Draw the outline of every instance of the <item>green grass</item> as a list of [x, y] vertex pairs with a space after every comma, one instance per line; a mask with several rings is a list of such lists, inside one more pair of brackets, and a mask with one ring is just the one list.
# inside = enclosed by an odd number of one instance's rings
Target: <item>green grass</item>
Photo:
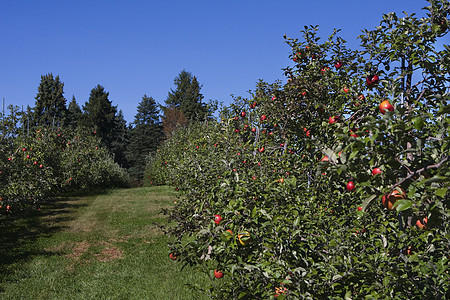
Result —
[[116, 190], [98, 195], [76, 198], [63, 198], [50, 202], [44, 206], [41, 211], [18, 217], [12, 215], [0, 218], [0, 299], [203, 299], [201, 295], [187, 287], [186, 284], [206, 282], [207, 278], [189, 268], [182, 269], [180, 263], [168, 259], [167, 238], [158, 227], [166, 222], [166, 217], [160, 214], [161, 209], [170, 207], [176, 198], [170, 187], [153, 187]]

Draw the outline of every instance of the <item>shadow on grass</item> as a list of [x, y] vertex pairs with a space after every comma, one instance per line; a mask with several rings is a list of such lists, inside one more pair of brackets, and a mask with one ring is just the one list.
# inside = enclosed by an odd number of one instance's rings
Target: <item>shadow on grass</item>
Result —
[[[51, 235], [64, 229], [66, 222], [74, 219], [72, 212], [79, 208], [88, 205], [85, 203], [80, 203], [79, 198], [60, 198], [48, 201], [42, 205], [42, 210], [25, 211], [20, 213], [0, 216], [0, 284], [2, 284], [9, 275], [15, 271], [13, 265], [28, 261], [35, 256], [50, 256], [58, 253], [47, 251], [38, 246], [36, 242], [38, 238], [51, 236]], [[0, 285], [0, 292], [4, 291]]]

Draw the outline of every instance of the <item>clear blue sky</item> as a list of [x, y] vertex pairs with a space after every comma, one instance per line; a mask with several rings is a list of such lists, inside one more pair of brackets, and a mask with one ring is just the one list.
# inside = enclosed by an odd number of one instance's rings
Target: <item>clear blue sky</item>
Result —
[[325, 37], [332, 33], [333, 28], [342, 28], [341, 35], [353, 48], [358, 46], [357, 37], [363, 28], [372, 29], [379, 24], [382, 14], [393, 11], [402, 16], [402, 11], [424, 13], [421, 8], [429, 4], [423, 0], [380, 0], [376, 1], [348, 0], [308, 0], [193, 0], [189, 1], [153, 0], [73, 0], [40, 0], [0, 1], [0, 98], [6, 97], [6, 103], [21, 106], [34, 106], [41, 75], [52, 73], [59, 76], [64, 85], [65, 97], [68, 102], [75, 96], [80, 107], [88, 100], [91, 89], [100, 84], [110, 93], [109, 99], [122, 110], [127, 121], [133, 121], [137, 106], [144, 94], [151, 96], [160, 104], [164, 102], [170, 89], [174, 87], [173, 80], [184, 68], [197, 77], [206, 100], [213, 99], [229, 104], [232, 99], [229, 94], [246, 97], [259, 78], [269, 82], [284, 78], [282, 68], [292, 64], [288, 57], [290, 49], [283, 39], [284, 33], [291, 37], [299, 37], [304, 25], [320, 25], [320, 35]]

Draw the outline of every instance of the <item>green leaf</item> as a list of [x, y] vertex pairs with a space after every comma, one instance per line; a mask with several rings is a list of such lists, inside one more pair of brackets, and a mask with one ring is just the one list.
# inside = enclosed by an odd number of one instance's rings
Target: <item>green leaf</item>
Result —
[[445, 182], [449, 180], [449, 178], [442, 176], [437, 175], [433, 177], [422, 181], [421, 180], [420, 184], [424, 184], [426, 185], [437, 182]]
[[363, 202], [361, 206], [362, 207], [362, 211], [365, 211], [367, 206], [368, 206], [371, 201], [377, 197], [377, 195], [372, 195], [368, 197], [363, 201]]
[[255, 206], [252, 211], [252, 215], [251, 213], [252, 217], [252, 218], [256, 218], [257, 216], [257, 207]]
[[358, 155], [358, 151], [354, 151], [350, 154], [349, 159], [350, 160], [357, 156]]
[[448, 191], [449, 190], [448, 187], [444, 187], [444, 188], [437, 189], [435, 192], [436, 195], [440, 197], [444, 197]]
[[424, 124], [424, 122], [422, 118], [421, 117], [417, 117], [412, 120], [412, 121], [415, 129], [420, 130], [423, 128]]
[[343, 277], [339, 274], [337, 274], [333, 276], [332, 280], [335, 281], [340, 279], [341, 278]]
[[403, 199], [396, 201], [393, 207], [394, 208], [396, 208], [397, 212], [405, 211], [406, 210], [412, 207], [413, 203], [411, 200]]

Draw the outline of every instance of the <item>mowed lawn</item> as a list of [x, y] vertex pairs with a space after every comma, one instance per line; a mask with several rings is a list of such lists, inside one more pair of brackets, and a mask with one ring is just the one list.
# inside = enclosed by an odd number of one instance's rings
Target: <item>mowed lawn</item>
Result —
[[161, 214], [161, 209], [171, 207], [176, 198], [171, 187], [152, 187], [114, 190], [103, 194], [84, 197], [63, 198], [50, 202], [37, 211], [21, 217], [13, 215], [0, 218], [0, 299], [202, 299], [202, 295], [185, 286], [194, 283], [201, 283], [209, 279], [188, 267], [182, 269], [180, 263], [168, 258], [167, 238], [158, 226], [167, 223], [166, 216]]

